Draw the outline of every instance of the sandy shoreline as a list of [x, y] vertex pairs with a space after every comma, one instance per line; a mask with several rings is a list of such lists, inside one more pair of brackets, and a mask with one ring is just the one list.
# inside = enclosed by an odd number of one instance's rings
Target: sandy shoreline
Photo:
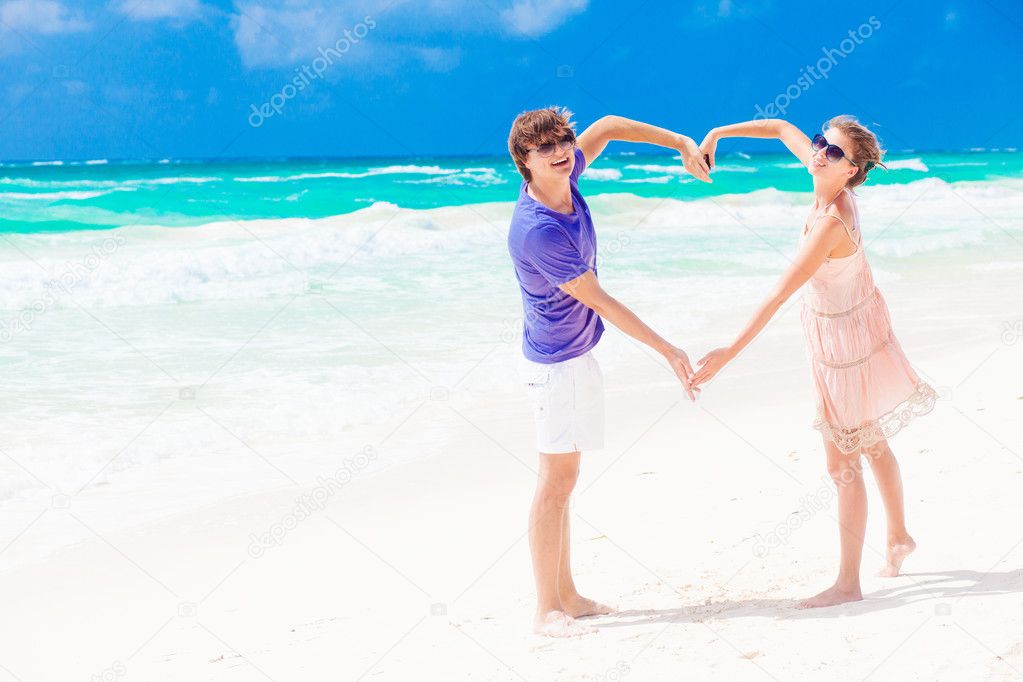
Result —
[[[301, 489], [290, 486], [228, 500], [136, 527], [108, 532], [87, 495], [38, 524], [76, 524], [89, 529], [90, 539], [6, 572], [0, 588], [6, 607], [0, 661], [10, 679], [60, 679], [106, 675], [105, 679], [463, 679], [659, 679], [671, 677], [899, 679], [1014, 679], [1023, 668], [1023, 531], [1018, 528], [1023, 442], [1017, 428], [1023, 409], [1023, 389], [1007, 380], [1023, 370], [1023, 343], [1005, 344], [994, 332], [968, 345], [926, 347], [924, 334], [902, 336], [947, 398], [892, 443], [906, 477], [909, 524], [921, 547], [897, 580], [870, 577], [882, 561], [883, 516], [873, 489], [864, 564], [865, 602], [810, 613], [793, 611], [792, 602], [829, 584], [838, 561], [833, 502], [815, 506], [813, 499], [828, 499], [820, 441], [808, 425], [812, 403], [798, 358], [785, 325], [748, 352], [696, 406], [684, 403], [665, 370], [633, 350], [608, 373], [608, 448], [587, 455], [574, 504], [574, 559], [581, 590], [618, 605], [620, 614], [595, 620], [599, 634], [568, 642], [543, 641], [527, 633], [533, 598], [524, 525], [535, 469], [523, 400], [485, 401], [490, 382], [468, 378], [459, 392], [394, 419], [403, 425], [381, 447], [413, 449], [423, 425], [446, 428], [459, 448], [346, 484], [326, 497], [324, 507], [291, 524]], [[286, 525], [279, 542], [252, 553], [252, 537]], [[493, 353], [484, 363], [499, 369], [504, 357]], [[612, 336], [606, 352], [626, 348]]]

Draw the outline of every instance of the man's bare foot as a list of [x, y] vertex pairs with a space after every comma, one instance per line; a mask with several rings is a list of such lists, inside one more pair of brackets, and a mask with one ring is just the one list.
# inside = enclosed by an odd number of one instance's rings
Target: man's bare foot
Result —
[[580, 623], [562, 611], [552, 611], [536, 617], [534, 624], [534, 633], [542, 636], [555, 637], [575, 637], [598, 632], [595, 628]]
[[816, 608], [833, 606], [849, 602], [862, 600], [862, 593], [858, 586], [852, 590], [840, 588], [837, 584], [808, 599], [802, 601], [797, 604], [795, 608], [802, 609]]
[[609, 606], [581, 596], [577, 594], [573, 597], [569, 598], [562, 598], [561, 600], [563, 611], [573, 618], [581, 618], [589, 616], [605, 615], [614, 612], [614, 608]]
[[905, 538], [894, 542], [889, 542], [886, 555], [886, 566], [877, 574], [882, 577], [895, 577], [899, 575], [901, 570], [901, 566], [906, 557], [916, 549], [916, 543], [908, 534]]

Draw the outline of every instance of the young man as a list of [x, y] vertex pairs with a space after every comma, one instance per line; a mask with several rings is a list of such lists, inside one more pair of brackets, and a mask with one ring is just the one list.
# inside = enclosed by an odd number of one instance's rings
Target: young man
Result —
[[596, 273], [596, 237], [589, 209], [577, 186], [578, 176], [601, 154], [610, 140], [652, 143], [679, 151], [689, 173], [709, 183], [708, 166], [692, 138], [614, 115], [601, 118], [576, 138], [569, 111], [553, 107], [519, 114], [509, 134], [508, 148], [523, 178], [507, 241], [522, 295], [524, 312], [523, 377], [533, 403], [539, 454], [539, 479], [531, 509], [529, 534], [538, 602], [533, 630], [547, 636], [572, 636], [594, 631], [574, 619], [611, 612], [610, 608], [578, 594], [571, 574], [568, 502], [578, 476], [581, 451], [603, 447], [603, 388], [601, 370], [590, 352], [603, 333], [602, 318], [664, 356], [691, 399], [695, 398], [690, 384], [693, 371], [686, 353], [664, 340], [633, 313], [601, 288]]

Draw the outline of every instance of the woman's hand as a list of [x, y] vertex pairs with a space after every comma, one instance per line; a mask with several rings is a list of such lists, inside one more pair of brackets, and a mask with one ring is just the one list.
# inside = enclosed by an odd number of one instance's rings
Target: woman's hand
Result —
[[702, 154], [706, 155], [710, 168], [713, 168], [715, 164], [715, 156], [718, 139], [713, 131], [709, 131], [699, 146]]
[[719, 348], [709, 352], [701, 359], [697, 363], [699, 367], [692, 380], [692, 385], [695, 389], [705, 382], [709, 381], [734, 358], [734, 354], [730, 348]]
[[709, 172], [710, 168], [705, 160], [702, 152], [693, 139], [687, 136], [682, 136], [678, 150], [681, 154], [684, 165], [686, 169], [690, 174], [704, 182], [711, 183], [712, 181], [709, 176]]

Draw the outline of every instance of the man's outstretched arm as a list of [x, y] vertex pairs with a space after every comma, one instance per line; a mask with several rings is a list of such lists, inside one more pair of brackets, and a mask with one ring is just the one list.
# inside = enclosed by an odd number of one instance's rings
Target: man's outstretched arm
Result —
[[696, 400], [691, 386], [693, 371], [686, 353], [668, 342], [657, 334], [625, 306], [602, 289], [592, 270], [576, 278], [559, 286], [560, 289], [582, 303], [625, 333], [655, 350], [665, 358], [678, 377], [691, 400]]
[[585, 156], [587, 167], [603, 152], [609, 142], [613, 140], [654, 144], [679, 151], [688, 172], [704, 182], [710, 182], [709, 169], [698, 146], [693, 139], [687, 136], [644, 123], [617, 116], [605, 116], [594, 123], [578, 136], [578, 145]]

